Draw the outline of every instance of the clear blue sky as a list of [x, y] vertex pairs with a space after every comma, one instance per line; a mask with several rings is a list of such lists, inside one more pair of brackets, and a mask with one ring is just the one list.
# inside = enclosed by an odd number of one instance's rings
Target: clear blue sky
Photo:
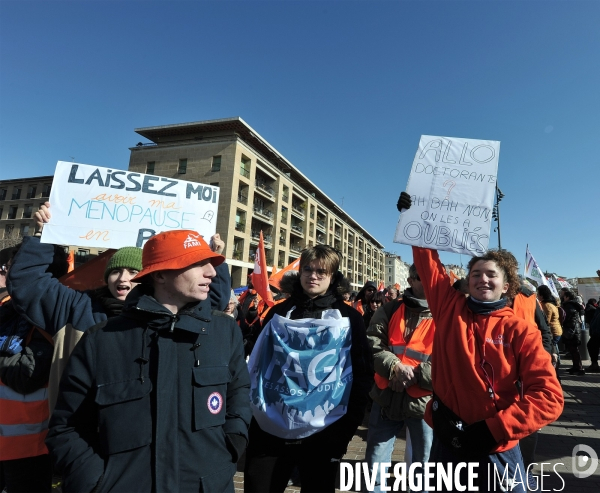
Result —
[[[0, 1], [0, 179], [52, 174], [58, 159], [127, 169], [130, 147], [142, 140], [132, 129], [140, 127], [240, 116], [339, 204], [390, 250], [411, 261], [411, 248], [391, 242], [398, 215], [394, 204], [404, 188], [421, 134], [500, 140], [499, 184], [506, 196], [501, 205], [502, 244], [523, 262], [527, 242], [542, 269], [568, 276], [592, 276], [600, 266], [599, 192], [600, 178], [600, 1], [250, 1]], [[458, 255], [444, 254], [443, 261], [461, 263]], [[490, 246], [498, 244], [493, 234]]]

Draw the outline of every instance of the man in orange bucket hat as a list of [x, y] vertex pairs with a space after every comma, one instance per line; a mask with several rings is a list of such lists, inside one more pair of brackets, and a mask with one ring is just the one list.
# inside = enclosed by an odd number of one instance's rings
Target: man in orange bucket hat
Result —
[[240, 331], [232, 318], [211, 308], [208, 296], [216, 266], [224, 262], [224, 257], [214, 252], [197, 232], [188, 230], [162, 232], [148, 240], [143, 249], [142, 270], [135, 278], [143, 295], [126, 305], [121, 315], [89, 329], [75, 349], [64, 373], [57, 405], [51, 421], [47, 442], [64, 482], [63, 491], [193, 491], [234, 492], [233, 477], [238, 459], [245, 449], [251, 413], [248, 399], [249, 383]]

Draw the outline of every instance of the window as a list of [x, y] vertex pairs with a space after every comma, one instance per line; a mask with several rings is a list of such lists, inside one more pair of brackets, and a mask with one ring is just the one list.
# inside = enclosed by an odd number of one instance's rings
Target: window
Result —
[[2, 219], [3, 209], [3, 207], [0, 207], [0, 219]]
[[246, 224], [246, 214], [245, 212], [238, 209], [236, 211], [236, 220], [235, 229], [238, 231], [245, 232]]
[[282, 206], [281, 209], [281, 217], [280, 219], [282, 224], [287, 224], [288, 214], [288, 208], [284, 206]]
[[51, 183], [47, 183], [43, 185], [42, 197], [48, 197], [50, 196], [51, 188]]
[[22, 237], [24, 237], [28, 235], [29, 229], [29, 225], [27, 224], [21, 224], [20, 229], [20, 233]]
[[27, 199], [35, 198], [37, 188], [36, 185], [30, 185], [28, 188]]
[[5, 227], [5, 233], [4, 238], [7, 239], [11, 237], [13, 233], [14, 229], [14, 225], [12, 224], [7, 224]]
[[246, 178], [250, 178], [250, 159], [242, 155], [240, 169], [240, 174]]
[[178, 174], [186, 174], [187, 170], [187, 159], [179, 159]]
[[155, 172], [155, 161], [148, 161], [147, 163], [146, 170], [146, 174], [154, 174]]
[[315, 213], [315, 209], [314, 205], [311, 205], [310, 208], [310, 218], [313, 219], [314, 219]]
[[22, 218], [31, 218], [32, 214], [33, 206], [33, 204], [26, 204], [24, 207]]
[[282, 200], [287, 203], [289, 199], [289, 187], [288, 187], [284, 185], [283, 187]]
[[90, 250], [88, 249], [78, 249], [76, 253], [75, 254], [75, 263], [77, 264], [81, 264], [86, 262], [87, 261], [90, 254]]
[[221, 157], [220, 155], [218, 156], [213, 156], [212, 161], [211, 171], [215, 172], [220, 171], [221, 167]]
[[12, 200], [16, 200], [20, 199], [21, 193], [21, 188], [19, 187], [14, 187], [13, 189]]
[[7, 219], [16, 219], [17, 212], [18, 206], [16, 205], [11, 205], [9, 208]]
[[0, 189], [0, 200], [2, 200], [2, 201], [6, 199], [7, 191], [7, 189], [3, 188], [4, 189]]

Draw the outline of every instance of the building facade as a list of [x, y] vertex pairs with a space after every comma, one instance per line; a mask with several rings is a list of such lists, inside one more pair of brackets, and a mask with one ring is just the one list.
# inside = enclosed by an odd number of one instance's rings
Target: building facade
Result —
[[233, 286], [246, 285], [247, 273], [252, 272], [260, 231], [263, 232], [267, 263], [280, 269], [294, 261], [305, 247], [320, 244], [330, 245], [341, 252], [343, 259], [340, 268], [356, 290], [368, 280], [384, 280], [384, 254], [382, 245], [244, 121], [240, 118], [224, 119], [135, 129], [137, 133], [150, 141], [131, 148], [129, 170], [201, 183], [220, 187], [217, 229], [226, 245], [224, 253], [231, 268]]
[[396, 284], [400, 285], [401, 292], [408, 288], [407, 277], [408, 279], [410, 265], [403, 261], [400, 256], [390, 253], [385, 253], [385, 273], [384, 282], [386, 286], [392, 286]]

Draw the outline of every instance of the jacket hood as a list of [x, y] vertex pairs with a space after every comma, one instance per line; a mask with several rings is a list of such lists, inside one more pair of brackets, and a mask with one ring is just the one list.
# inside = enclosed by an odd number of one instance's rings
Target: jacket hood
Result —
[[378, 288], [378, 287], [376, 283], [373, 281], [367, 281], [365, 284], [358, 293], [356, 297], [356, 300], [363, 300], [365, 295], [365, 291], [369, 288], [373, 288], [376, 292]]

